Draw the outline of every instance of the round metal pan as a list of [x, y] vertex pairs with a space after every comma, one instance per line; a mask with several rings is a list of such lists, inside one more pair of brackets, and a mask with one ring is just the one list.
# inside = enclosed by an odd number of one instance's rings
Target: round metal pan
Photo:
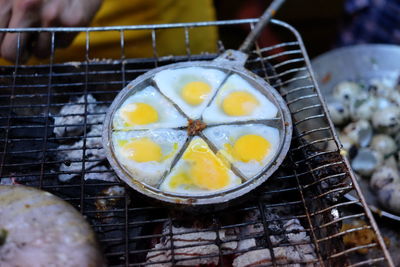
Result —
[[[288, 151], [290, 145], [292, 134], [292, 126], [290, 114], [285, 102], [278, 92], [261, 78], [243, 67], [247, 56], [239, 51], [228, 51], [213, 61], [208, 61], [186, 62], [169, 65], [154, 69], [140, 76], [127, 85], [116, 97], [109, 109], [104, 123], [103, 136], [103, 142], [107, 157], [116, 174], [126, 183], [136, 190], [150, 197], [163, 201], [176, 204], [203, 205], [207, 205], [228, 202], [241, 196], [256, 188], [268, 179], [277, 169], [283, 161]], [[225, 72], [227, 75], [236, 74], [243, 78], [270, 100], [278, 109], [278, 114], [276, 118], [265, 121], [266, 125], [272, 126], [278, 129], [280, 133], [279, 147], [275, 156], [265, 168], [261, 174], [257, 176], [247, 180], [234, 188], [205, 195], [192, 195], [167, 193], [138, 181], [131, 176], [126, 168], [120, 164], [116, 157], [111, 140], [113, 130], [112, 125], [113, 117], [115, 113], [128, 97], [149, 85], [154, 85], [152, 79], [156, 73], [166, 69], [177, 69], [187, 67], [199, 67], [215, 69]]]
[[[244, 68], [248, 56], [247, 54], [264, 27], [269, 21], [279, 7], [283, 4], [284, 0], [274, 0], [268, 8], [260, 18], [259, 21], [238, 50], [229, 50], [224, 53], [213, 61], [203, 61], [178, 63], [169, 65], [154, 69], [140, 76], [127, 85], [116, 97], [109, 109], [104, 123], [103, 138], [103, 143], [108, 160], [118, 176], [125, 182], [136, 190], [148, 196], [165, 202], [177, 204], [184, 204], [192, 206], [207, 205], [222, 203], [226, 203], [243, 195], [256, 188], [268, 179], [282, 163], [289, 149], [292, 135], [292, 124], [289, 110], [284, 101], [275, 89], [270, 86], [265, 80]], [[202, 195], [178, 194], [165, 192], [141, 182], [132, 177], [129, 172], [118, 162], [112, 143], [112, 122], [115, 113], [128, 97], [149, 85], [154, 85], [153, 80], [154, 75], [159, 72], [166, 69], [177, 69], [186, 67], [199, 67], [217, 69], [226, 73], [226, 77], [233, 74], [237, 74], [248, 82], [255, 88], [272, 102], [278, 109], [278, 115], [276, 118], [266, 122], [267, 125], [272, 126], [278, 129], [280, 133], [279, 148], [273, 159], [265, 166], [261, 174], [246, 180], [242, 179], [242, 184], [227, 190]]]
[[[397, 80], [400, 74], [400, 46], [390, 45], [376, 45], [371, 44], [367, 45], [360, 45], [336, 49], [321, 55], [311, 61], [314, 72], [321, 92], [325, 98], [329, 98], [335, 85], [342, 81], [350, 80], [355, 81], [368, 81], [373, 78]], [[400, 216], [384, 210], [379, 207], [376, 196], [369, 188], [368, 182], [364, 179], [360, 179], [359, 183], [364, 195], [371, 210], [378, 214], [395, 220], [400, 221]], [[345, 196], [349, 199], [354, 200], [355, 196], [350, 193]]]

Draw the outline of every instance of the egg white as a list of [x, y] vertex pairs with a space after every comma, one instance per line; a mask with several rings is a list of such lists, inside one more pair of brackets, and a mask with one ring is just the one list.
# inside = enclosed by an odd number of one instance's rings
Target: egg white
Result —
[[[187, 172], [190, 168], [190, 164], [185, 160], [181, 157], [171, 171], [164, 180], [161, 184], [160, 189], [166, 192], [193, 195], [203, 195], [213, 193], [231, 188], [241, 184], [241, 179], [237, 176], [229, 169], [228, 171], [229, 179], [229, 183], [226, 187], [216, 190], [208, 190], [199, 188], [194, 186], [186, 189], [184, 185], [179, 186], [176, 188], [171, 188], [169, 185], [173, 176], [183, 171]], [[193, 140], [201, 138], [200, 137], [196, 137]]]
[[[208, 124], [223, 123], [241, 121], [271, 119], [277, 115], [278, 109], [266, 96], [261, 93], [243, 78], [236, 74], [232, 74], [226, 81], [218, 91], [216, 96], [210, 105], [204, 111], [202, 117], [204, 122]], [[244, 116], [232, 116], [228, 115], [223, 111], [222, 106], [223, 100], [231, 93], [237, 91], [244, 91], [249, 93], [253, 95], [259, 102], [259, 106], [255, 108], [252, 114]]]
[[[129, 171], [133, 179], [140, 181], [152, 186], [156, 186], [165, 172], [169, 170], [172, 162], [181, 149], [187, 138], [187, 132], [183, 130], [161, 129], [155, 129], [157, 130], [145, 131], [141, 131], [113, 132], [112, 137], [112, 143], [117, 160]], [[137, 162], [127, 157], [119, 143], [121, 141], [127, 141], [147, 137], [160, 146], [162, 151], [162, 156], [168, 155], [168, 158], [163, 159], [161, 162], [154, 161], [144, 162]]]
[[[223, 155], [244, 175], [247, 180], [259, 174], [263, 170], [266, 165], [268, 165], [275, 156], [279, 147], [280, 139], [279, 130], [275, 128], [260, 124], [250, 124], [248, 125], [224, 125], [206, 128], [203, 132], [206, 137], [215, 145], [222, 155]], [[233, 146], [238, 138], [248, 134], [253, 134], [261, 136], [271, 144], [270, 152], [259, 162], [254, 160], [247, 162], [239, 161], [231, 156], [225, 149], [224, 145], [228, 143]]]
[[[113, 126], [114, 130], [126, 130], [145, 129], [168, 128], [173, 128], [185, 126], [187, 125], [187, 120], [165, 97], [161, 95], [157, 89], [151, 86], [149, 86], [135, 93], [126, 100], [116, 112], [113, 119]], [[121, 111], [128, 105], [133, 103], [145, 103], [150, 105], [157, 110], [158, 116], [158, 121], [153, 123], [143, 125], [125, 126], [125, 121], [121, 115]]]
[[[184, 113], [191, 119], [199, 119], [203, 110], [204, 110], [207, 105], [226, 76], [225, 73], [216, 69], [197, 67], [186, 67], [188, 68], [172, 69], [173, 70], [168, 69], [160, 72], [155, 75], [154, 80], [161, 92], [179, 106]], [[186, 102], [181, 96], [181, 90], [186, 84], [195, 81], [199, 81], [204, 82], [210, 85], [211, 91], [201, 104], [194, 106]]]

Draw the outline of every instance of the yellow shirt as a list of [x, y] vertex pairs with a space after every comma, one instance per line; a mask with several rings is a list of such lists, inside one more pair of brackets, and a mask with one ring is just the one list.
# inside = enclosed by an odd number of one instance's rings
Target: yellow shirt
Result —
[[[215, 20], [215, 11], [213, 7], [212, 0], [104, 0], [103, 4], [92, 22], [91, 26], [98, 27], [108, 26], [131, 25], [157, 24], [204, 21], [210, 21]], [[108, 31], [104, 32], [90, 32], [90, 50], [89, 57], [101, 59], [106, 58], [119, 59], [121, 56], [120, 35], [120, 31]], [[143, 57], [153, 57], [153, 52], [151, 30], [128, 30], [124, 32], [125, 46], [125, 54], [126, 58]], [[178, 29], [156, 30], [157, 56], [174, 55], [184, 55], [187, 53], [185, 45], [185, 36], [184, 29]], [[199, 28], [189, 29], [190, 47], [191, 53], [212, 52], [216, 52], [217, 30], [215, 27], [203, 27]], [[65, 49], [56, 49], [55, 62], [78, 61], [82, 61], [85, 59], [86, 33], [80, 33], [74, 41], [71, 46]], [[32, 58], [29, 62], [31, 64], [46, 63], [46, 61]], [[0, 59], [0, 65], [5, 63]]]

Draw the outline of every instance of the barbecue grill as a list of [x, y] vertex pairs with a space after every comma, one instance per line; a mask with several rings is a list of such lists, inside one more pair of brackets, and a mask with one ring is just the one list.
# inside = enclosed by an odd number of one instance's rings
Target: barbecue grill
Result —
[[[215, 26], [223, 33], [238, 25], [255, 25], [256, 19], [194, 23], [90, 28], [0, 29], [0, 32], [15, 32], [18, 36], [25, 31], [51, 33], [51, 55], [49, 65], [21, 65], [18, 58], [13, 66], [0, 66], [0, 177], [2, 184], [19, 183], [41, 188], [61, 197], [76, 207], [85, 216], [96, 232], [110, 266], [154, 266], [211, 265], [230, 266], [241, 254], [251, 259], [249, 252], [258, 252], [271, 257], [258, 262], [259, 265], [275, 265], [301, 264], [309, 266], [358, 266], [371, 265], [394, 266], [375, 221], [366, 204], [356, 180], [342, 152], [313, 75], [308, 57], [299, 33], [289, 25], [279, 20], [272, 20], [270, 26], [286, 37], [284, 42], [268, 47], [255, 46], [245, 67], [262, 77], [281, 93], [291, 111], [294, 133], [290, 151], [283, 164], [270, 179], [242, 202], [218, 212], [206, 211], [199, 216], [168, 208], [137, 193], [115, 178], [104, 157], [102, 148], [97, 141], [102, 137], [93, 130], [101, 126], [105, 113], [104, 107], [110, 104], [116, 95], [128, 82], [152, 68], [172, 63], [194, 60], [211, 60], [220, 54], [192, 54], [190, 47], [190, 32], [200, 27]], [[56, 55], [55, 46], [57, 32], [86, 32], [86, 50], [80, 62], [54, 63]], [[104, 31], [110, 31], [120, 35], [121, 58], [114, 60], [101, 60], [90, 57], [90, 37]], [[126, 58], [124, 52], [124, 32], [146, 30], [152, 37], [153, 57], [141, 59]], [[163, 57], [157, 56], [157, 34], [171, 28], [181, 28], [186, 47], [186, 55]], [[343, 236], [364, 231], [368, 228], [376, 237], [368, 243], [345, 246]], [[314, 249], [311, 256], [298, 259], [283, 257], [278, 249], [304, 246]], [[365, 222], [354, 228], [342, 230], [342, 225], [350, 220], [359, 220]], [[229, 248], [246, 240], [255, 240], [253, 246]], [[209, 238], [185, 241], [189, 234], [200, 234]], [[205, 248], [215, 247], [210, 254], [187, 253]], [[355, 191], [356, 200], [348, 200], [343, 196], [350, 191]], [[290, 237], [304, 236], [301, 243], [292, 244]], [[219, 41], [220, 53], [231, 47]], [[157, 254], [169, 254], [163, 259], [153, 256]], [[55, 132], [70, 132], [66, 136]], [[225, 238], [231, 232], [230, 239]]]

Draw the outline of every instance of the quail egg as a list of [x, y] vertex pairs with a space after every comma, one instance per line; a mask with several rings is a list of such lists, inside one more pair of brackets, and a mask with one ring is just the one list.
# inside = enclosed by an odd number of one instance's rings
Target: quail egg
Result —
[[177, 104], [187, 116], [193, 119], [199, 119], [202, 112], [205, 108], [226, 76], [225, 73], [216, 69], [196, 67], [187, 67], [189, 68], [171, 69], [163, 70], [155, 75], [154, 80], [162, 93]]
[[[400, 153], [397, 153], [400, 146], [400, 87], [396, 87], [398, 83], [398, 79], [388, 78], [371, 79], [367, 84], [363, 79], [358, 83], [346, 81], [340, 83], [333, 89], [332, 94], [329, 99], [337, 100], [333, 104], [328, 101], [328, 106], [333, 122], [339, 127], [340, 139], [343, 144], [343, 148], [347, 151], [353, 169], [360, 178], [362, 182], [366, 183], [363, 178], [369, 179], [369, 187], [372, 189], [381, 205], [385, 208], [395, 212], [400, 212], [400, 176], [398, 168], [400, 160]], [[350, 115], [342, 111], [341, 106], [348, 107]]]
[[275, 128], [260, 124], [251, 124], [249, 125], [223, 125], [209, 128], [204, 131], [205, 136], [218, 148], [218, 153], [224, 157], [238, 169], [246, 178], [250, 178], [260, 173], [274, 157], [279, 147], [279, 130]]
[[113, 121], [113, 126], [114, 130], [152, 129], [157, 128], [173, 128], [185, 126], [187, 123], [187, 119], [181, 114], [178, 111], [173, 105], [158, 92], [156, 88], [149, 86], [135, 93], [127, 99], [121, 107], [115, 113]]
[[376, 104], [375, 111], [385, 109], [394, 106], [394, 103], [389, 100], [389, 99], [382, 97], [377, 97], [375, 98]]
[[359, 146], [364, 147], [368, 146], [372, 139], [373, 135], [373, 130], [370, 124], [367, 120], [360, 120], [349, 124], [344, 128], [343, 133], [345, 135], [352, 140], [354, 144], [361, 145]]
[[210, 148], [208, 144], [200, 137], [194, 137], [191, 141], [181, 157], [169, 174], [161, 184], [160, 189], [167, 192], [195, 195], [200, 195], [212, 193], [230, 188], [239, 185], [241, 181], [230, 169], [229, 164], [221, 158], [216, 155]]
[[112, 136], [113, 147], [115, 152], [116, 157], [120, 163], [128, 169], [133, 179], [140, 181], [152, 186], [157, 185], [163, 175], [170, 167], [173, 160], [184, 144], [187, 138], [187, 132], [182, 130], [162, 129], [155, 129], [157, 130], [145, 131], [124, 131], [114, 132]]
[[394, 91], [394, 86], [393, 82], [388, 79], [384, 79], [380, 78], [382, 79], [371, 79], [369, 83], [368, 90], [369, 93], [373, 95], [380, 96], [386, 98]]
[[342, 133], [339, 132], [339, 136], [338, 136], [344, 150], [348, 152], [349, 152], [352, 146], [354, 146], [355, 142], [349, 137], [346, 134]]
[[327, 106], [332, 120], [335, 125], [341, 125], [346, 122], [347, 122], [350, 116], [350, 113], [349, 108], [340, 101], [336, 99], [331, 99], [327, 102]]
[[390, 183], [385, 186], [380, 190], [378, 192], [378, 199], [381, 205], [387, 208], [395, 213], [400, 213], [400, 183]]
[[396, 134], [400, 129], [400, 108], [396, 106], [390, 106], [384, 109], [378, 110], [373, 114], [372, 121], [374, 128], [383, 133], [390, 134]]
[[203, 121], [208, 124], [219, 123], [224, 123], [238, 121], [272, 119], [277, 115], [278, 109], [266, 96], [261, 93], [245, 80], [235, 73], [229, 77], [219, 90], [215, 98], [211, 103], [209, 107], [206, 108], [203, 114]]
[[369, 176], [375, 171], [377, 167], [381, 165], [383, 158], [381, 154], [368, 148], [362, 148], [358, 150], [357, 154], [354, 158], [351, 163], [352, 168], [358, 173], [363, 176]]
[[369, 120], [372, 118], [373, 114], [377, 108], [377, 100], [374, 96], [369, 96], [369, 97], [362, 99], [354, 101], [350, 106], [350, 116], [353, 121], [362, 120]]
[[371, 142], [371, 148], [376, 151], [380, 153], [385, 157], [386, 157], [396, 152], [397, 148], [397, 146], [395, 140], [391, 137], [387, 135], [383, 134], [378, 134], [373, 137], [373, 138]]
[[378, 191], [382, 189], [385, 186], [391, 183], [400, 183], [400, 176], [398, 170], [396, 160], [393, 158], [395, 157], [391, 157], [385, 161], [383, 165], [379, 166], [374, 172], [371, 177], [370, 182], [370, 186], [373, 190]]
[[345, 104], [347, 104], [347, 105], [352, 103], [363, 95], [363, 92], [359, 84], [358, 84], [354, 82], [346, 81], [345, 81], [340, 83], [334, 88], [332, 93], [333, 97]]

